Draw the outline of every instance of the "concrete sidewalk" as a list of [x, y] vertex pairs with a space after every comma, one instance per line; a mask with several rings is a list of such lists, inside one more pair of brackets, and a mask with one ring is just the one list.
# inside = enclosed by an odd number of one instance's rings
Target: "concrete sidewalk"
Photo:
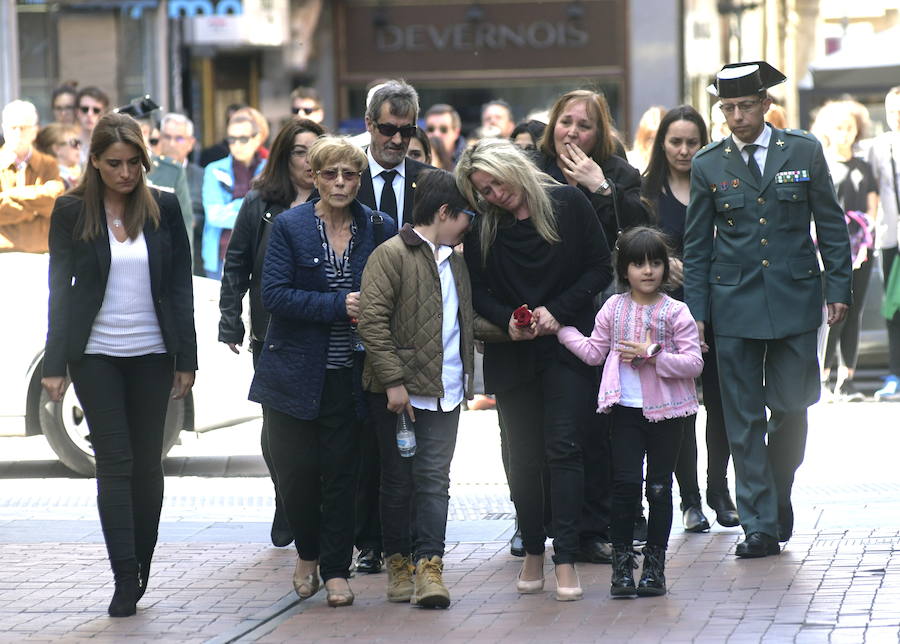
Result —
[[546, 593], [520, 597], [513, 588], [521, 560], [509, 556], [505, 541], [455, 542], [448, 546], [445, 577], [453, 602], [448, 610], [426, 610], [384, 601], [385, 574], [353, 577], [354, 607], [335, 609], [326, 606], [324, 592], [299, 603], [290, 588], [295, 552], [258, 543], [162, 543], [158, 548], [149, 589], [134, 618], [110, 620], [104, 613], [113, 589], [102, 544], [42, 543], [0, 545], [0, 641], [183, 642], [309, 642], [351, 639], [360, 642], [396, 641], [691, 642], [898, 642], [900, 630], [900, 536], [899, 530], [808, 531], [795, 535], [782, 555], [758, 560], [738, 560], [732, 555], [741, 531], [716, 528], [710, 534], [686, 534], [675, 528], [670, 545], [667, 570], [670, 594], [661, 598], [613, 600], [608, 596], [610, 566], [581, 564], [577, 567], [586, 593], [582, 602], [563, 603], [554, 601], [552, 565], [548, 561]]

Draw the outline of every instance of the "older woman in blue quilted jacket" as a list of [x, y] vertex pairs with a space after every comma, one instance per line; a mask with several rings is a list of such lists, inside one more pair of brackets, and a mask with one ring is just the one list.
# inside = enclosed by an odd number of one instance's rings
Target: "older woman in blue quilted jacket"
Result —
[[354, 536], [354, 505], [360, 421], [366, 413], [361, 384], [363, 355], [355, 330], [362, 272], [370, 254], [381, 241], [396, 233], [396, 223], [386, 215], [374, 212], [356, 200], [361, 174], [367, 163], [364, 153], [342, 138], [322, 137], [309, 149], [308, 158], [321, 199], [307, 202], [280, 215], [273, 226], [262, 273], [262, 302], [272, 316], [249, 396], [266, 407], [271, 455], [279, 488], [299, 555], [292, 581], [297, 595], [304, 600], [319, 591], [321, 574], [331, 606], [351, 605], [354, 597], [348, 583]]

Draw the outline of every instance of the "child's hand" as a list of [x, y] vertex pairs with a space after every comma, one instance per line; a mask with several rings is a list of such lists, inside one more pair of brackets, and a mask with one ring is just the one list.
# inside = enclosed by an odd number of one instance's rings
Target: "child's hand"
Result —
[[642, 359], [647, 358], [647, 350], [652, 343], [652, 332], [648, 328], [646, 336], [646, 341], [642, 343], [624, 340], [620, 341], [619, 350], [621, 355], [619, 359], [623, 362], [630, 363], [637, 358]]

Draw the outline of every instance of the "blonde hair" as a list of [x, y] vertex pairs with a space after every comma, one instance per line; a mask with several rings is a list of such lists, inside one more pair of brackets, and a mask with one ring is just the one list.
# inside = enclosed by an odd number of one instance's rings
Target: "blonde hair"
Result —
[[[150, 169], [151, 163], [138, 122], [129, 115], [118, 113], [107, 113], [99, 120], [92, 133], [90, 145], [90, 158], [97, 161], [109, 147], [116, 143], [124, 143], [132, 146], [139, 154], [143, 170], [136, 186], [127, 197], [124, 214], [124, 226], [129, 239], [135, 239], [149, 219], [158, 229], [160, 218], [159, 207], [145, 181], [146, 174]], [[88, 241], [106, 233], [106, 223], [102, 210], [105, 187], [99, 170], [89, 161], [86, 165], [79, 184], [69, 194], [82, 197], [83, 205], [81, 215], [75, 228], [78, 239]]]
[[646, 168], [649, 162], [656, 134], [662, 119], [666, 112], [665, 108], [658, 106], [652, 106], [645, 111], [641, 117], [637, 128], [634, 137], [632, 150], [640, 160], [642, 166], [639, 170]]
[[589, 90], [573, 90], [561, 96], [550, 110], [548, 123], [539, 146], [542, 153], [555, 159], [559, 155], [555, 149], [554, 130], [563, 110], [572, 102], [584, 102], [588, 113], [597, 127], [597, 134], [596, 141], [592, 149], [583, 151], [599, 164], [604, 162], [609, 158], [614, 155], [616, 139], [612, 129], [612, 119], [608, 104], [603, 95]]
[[831, 135], [838, 125], [844, 123], [852, 123], [855, 129], [857, 126], [857, 120], [846, 101], [829, 101], [822, 106], [817, 112], [810, 130], [822, 143], [827, 148], [833, 147]]
[[558, 185], [550, 176], [538, 170], [519, 147], [504, 139], [491, 138], [482, 140], [464, 151], [456, 165], [455, 172], [457, 186], [469, 203], [484, 216], [479, 228], [482, 262], [486, 264], [487, 257], [501, 223], [513, 221], [513, 214], [486, 201], [476, 189], [471, 178], [474, 172], [481, 171], [491, 175], [501, 183], [522, 190], [523, 198], [537, 233], [546, 241], [551, 244], [560, 242], [552, 203], [547, 193], [548, 188]]
[[773, 102], [769, 108], [765, 115], [765, 120], [777, 129], [785, 129], [787, 126], [787, 116], [785, 108]]
[[366, 156], [359, 147], [352, 144], [345, 137], [331, 136], [323, 136], [318, 138], [310, 148], [307, 154], [307, 159], [314, 174], [330, 165], [345, 163], [354, 167], [358, 171], [364, 170], [368, 164]]

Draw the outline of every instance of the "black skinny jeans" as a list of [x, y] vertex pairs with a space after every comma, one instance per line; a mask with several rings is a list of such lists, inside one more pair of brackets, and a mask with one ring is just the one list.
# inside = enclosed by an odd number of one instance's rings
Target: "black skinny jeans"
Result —
[[[701, 376], [704, 406], [706, 411], [707, 479], [707, 494], [724, 494], [728, 492], [727, 479], [727, 466], [731, 454], [726, 431], [719, 382], [714, 335], [711, 327], [707, 326], [705, 335], [709, 350], [703, 357], [704, 367]], [[699, 491], [697, 465], [696, 413], [684, 419], [684, 433], [675, 470], [682, 502], [691, 497], [697, 498]]]
[[634, 508], [640, 496], [643, 470], [644, 454], [647, 458], [646, 495], [649, 506], [647, 544], [666, 548], [671, 528], [673, 515], [672, 496], [672, 477], [683, 433], [683, 418], [669, 419], [657, 422], [649, 422], [643, 415], [642, 409], [615, 405], [611, 413], [611, 438], [613, 473], [611, 535], [613, 545], [620, 548], [632, 548], [634, 527]]
[[99, 516], [110, 561], [114, 567], [135, 561], [150, 562], [157, 541], [164, 486], [162, 455], [166, 414], [174, 376], [174, 359], [166, 354], [151, 354], [137, 357], [115, 357], [100, 355], [86, 355], [80, 360], [68, 364], [73, 384], [88, 423], [91, 443], [95, 453]]
[[[267, 415], [267, 411], [265, 407], [262, 408], [262, 423], [260, 436], [261, 452], [272, 482], [275, 495], [276, 509], [276, 516], [283, 514], [283, 503], [278, 488], [275, 470], [271, 455], [271, 451], [269, 443]], [[254, 369], [255, 370], [262, 351], [262, 342], [255, 340], [251, 340], [250, 344]]]
[[840, 343], [840, 352], [844, 364], [848, 369], [855, 370], [857, 363], [861, 324], [865, 303], [866, 295], [870, 281], [873, 263], [870, 258], [858, 268], [852, 271], [852, 284], [853, 300], [844, 319], [828, 328], [826, 347], [823, 363], [823, 368], [832, 369], [838, 366], [837, 353], [838, 343]]
[[[446, 527], [449, 504], [449, 471], [456, 444], [460, 406], [449, 412], [415, 409], [416, 454], [411, 457], [402, 457], [397, 446], [396, 437], [397, 415], [387, 410], [387, 397], [383, 394], [369, 394], [369, 412], [377, 434], [381, 465], [380, 482], [380, 511], [385, 555], [412, 554], [414, 562], [435, 556], [444, 557]], [[411, 543], [411, 534], [415, 535], [415, 543]]]
[[545, 459], [549, 470], [554, 542], [554, 563], [559, 564], [574, 563], [579, 549], [579, 529], [584, 491], [584, 475], [581, 444], [582, 427], [592, 409], [594, 392], [590, 380], [562, 362], [553, 360], [530, 381], [511, 390], [496, 393], [498, 408], [502, 415], [508, 438], [511, 490], [525, 549], [530, 554], [543, 554], [545, 537], [543, 500], [544, 496], [541, 472]]
[[270, 407], [267, 412], [269, 447], [284, 508], [300, 558], [309, 561], [319, 559], [320, 576], [326, 581], [332, 578], [349, 578], [353, 546], [359, 439], [359, 427], [353, 393], [352, 369], [327, 370], [322, 394], [319, 416], [312, 420], [299, 419]]

